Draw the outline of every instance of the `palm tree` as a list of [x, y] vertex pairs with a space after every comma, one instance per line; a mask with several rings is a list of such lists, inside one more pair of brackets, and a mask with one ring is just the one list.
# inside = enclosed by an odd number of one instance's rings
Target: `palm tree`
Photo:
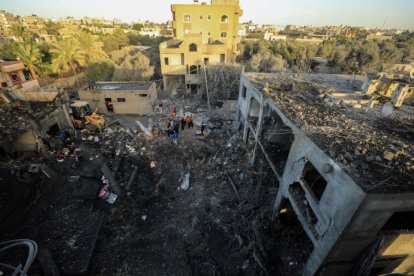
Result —
[[33, 43], [28, 43], [24, 44], [19, 44], [17, 49], [15, 50], [15, 54], [27, 67], [30, 71], [31, 74], [33, 78], [36, 78], [36, 71], [37, 73], [41, 73], [43, 72], [45, 68], [42, 63], [41, 57], [41, 53], [38, 47]]
[[22, 37], [24, 36], [26, 32], [26, 28], [24, 26], [18, 25], [13, 25], [11, 28], [11, 30], [12, 34], [16, 36], [17, 37]]
[[22, 39], [24, 41], [29, 40], [31, 38], [30, 33], [24, 26], [18, 25], [13, 25], [11, 29], [12, 34], [17, 37]]
[[84, 60], [84, 54], [80, 46], [78, 41], [74, 39], [68, 39], [66, 40], [59, 41], [53, 45], [53, 47], [50, 51], [53, 57], [52, 60], [52, 70], [55, 72], [60, 73], [64, 71], [71, 70], [74, 74], [77, 85], [79, 86], [79, 81], [77, 77], [76, 70], [76, 66], [82, 64]]
[[84, 61], [85, 65], [89, 65], [93, 63], [93, 62], [100, 61], [104, 60], [108, 58], [107, 54], [102, 50], [102, 46], [100, 42], [96, 41], [96, 40], [91, 34], [84, 32], [80, 32], [76, 37], [76, 39], [79, 43], [84, 55]]

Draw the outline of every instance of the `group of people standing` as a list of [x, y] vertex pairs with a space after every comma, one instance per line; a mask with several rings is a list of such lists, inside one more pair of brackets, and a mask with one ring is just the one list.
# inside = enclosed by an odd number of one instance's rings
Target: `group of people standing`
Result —
[[[176, 146], [178, 143], [178, 139], [180, 128], [181, 126], [181, 131], [185, 130], [186, 125], [188, 129], [194, 128], [193, 115], [191, 114], [182, 114], [178, 119], [177, 116], [176, 107], [174, 104], [172, 110], [167, 119], [167, 127], [165, 132], [166, 132], [168, 137], [172, 136], [173, 140], [173, 142]], [[164, 130], [163, 124], [161, 118], [158, 121], [158, 136], [161, 137]], [[205, 126], [204, 122], [202, 122], [201, 129], [201, 135], [204, 135]]]

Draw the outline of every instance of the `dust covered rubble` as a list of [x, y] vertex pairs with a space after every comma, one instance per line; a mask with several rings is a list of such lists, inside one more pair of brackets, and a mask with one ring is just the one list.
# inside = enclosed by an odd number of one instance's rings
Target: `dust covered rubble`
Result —
[[[363, 189], [369, 191], [377, 189], [390, 192], [398, 190], [414, 190], [414, 180], [412, 176], [414, 172], [414, 131], [409, 126], [414, 124], [414, 118], [406, 113], [402, 116], [399, 112], [392, 118], [381, 118], [379, 112], [374, 110], [358, 110], [345, 106], [333, 106], [327, 105], [324, 99], [330, 90], [325, 86], [283, 77], [256, 76], [251, 78], [253, 82], [267, 96], [274, 101], [292, 123], [298, 127], [346, 171], [352, 176]], [[286, 90], [287, 84], [291, 84], [290, 88]]]

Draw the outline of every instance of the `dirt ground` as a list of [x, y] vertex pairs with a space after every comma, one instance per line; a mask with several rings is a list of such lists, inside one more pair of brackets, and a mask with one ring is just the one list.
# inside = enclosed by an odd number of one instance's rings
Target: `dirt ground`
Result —
[[[142, 118], [127, 117], [120, 120], [121, 125], [115, 128], [131, 129], [130, 134], [112, 134], [119, 145], [134, 143], [133, 150], [121, 152], [115, 159], [106, 154], [106, 148], [103, 142], [98, 146], [86, 141], [76, 141], [86, 156], [78, 168], [74, 167], [73, 157], [68, 157], [62, 162], [56, 162], [52, 155], [44, 162], [59, 175], [56, 179], [48, 179], [42, 173], [24, 174], [18, 180], [10, 175], [10, 185], [23, 187], [16, 193], [20, 196], [16, 200], [11, 189], [5, 190], [4, 198], [8, 199], [3, 208], [14, 206], [13, 212], [5, 215], [3, 210], [0, 239], [29, 238], [36, 241], [40, 248], [49, 250], [61, 275], [281, 275], [299, 275], [310, 247], [297, 226], [295, 218], [283, 217], [273, 220], [272, 205], [279, 186], [270, 169], [259, 159], [258, 164], [249, 164], [250, 156], [241, 140], [238, 125], [227, 117], [222, 120], [222, 127], [208, 131], [206, 137], [195, 136], [195, 129], [180, 130], [178, 147], [165, 134], [148, 142], [135, 132], [133, 120]], [[105, 161], [111, 169], [117, 168], [115, 176], [123, 191], [113, 205], [97, 197], [101, 184], [101, 166]], [[31, 275], [44, 275], [42, 265], [37, 258], [30, 271]], [[126, 187], [135, 165], [138, 169], [137, 177], [127, 192]], [[189, 190], [181, 190], [180, 186], [189, 171]], [[13, 262], [22, 261], [19, 255], [1, 256]], [[152, 161], [155, 165], [154, 169], [150, 167]], [[156, 120], [161, 116], [152, 116]]]

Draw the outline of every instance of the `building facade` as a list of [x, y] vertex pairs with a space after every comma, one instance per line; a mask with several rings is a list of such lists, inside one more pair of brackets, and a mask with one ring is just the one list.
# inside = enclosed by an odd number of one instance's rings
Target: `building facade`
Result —
[[176, 92], [197, 93], [203, 80], [200, 73], [202, 67], [221, 63], [226, 64], [230, 64], [234, 62], [238, 51], [237, 47], [239, 42], [239, 17], [243, 14], [239, 4], [239, 0], [212, 0], [210, 4], [194, 2], [194, 4], [184, 5], [172, 5], [171, 8], [173, 16], [173, 39], [160, 44], [160, 50], [161, 68], [164, 79], [164, 88]]
[[98, 112], [104, 114], [134, 114], [145, 115], [150, 114], [153, 110], [154, 103], [157, 98], [157, 91], [155, 82], [149, 83], [123, 82], [99, 82], [93, 87], [89, 87], [78, 91], [81, 102], [82, 101], [88, 102], [92, 110], [98, 109]]
[[[278, 191], [274, 204], [274, 213], [280, 216], [290, 213], [299, 221], [297, 227], [303, 229], [303, 236], [297, 243], [302, 245], [305, 258], [303, 265], [303, 275], [380, 275], [394, 273], [409, 275], [414, 271], [414, 184], [412, 176], [414, 166], [406, 167], [400, 163], [413, 157], [414, 147], [407, 147], [406, 157], [397, 153], [391, 157], [387, 155], [391, 143], [408, 143], [407, 139], [403, 132], [394, 133], [393, 139], [376, 141], [390, 132], [385, 128], [380, 128], [376, 125], [362, 124], [358, 119], [348, 120], [325, 105], [322, 99], [318, 100], [314, 98], [315, 87], [311, 83], [297, 82], [292, 78], [278, 77], [268, 74], [244, 74], [241, 78], [238, 117], [243, 126], [243, 139], [251, 153], [253, 164], [259, 159], [269, 165], [279, 183]], [[364, 148], [359, 147], [361, 141], [365, 141]], [[395, 121], [394, 125], [398, 126], [404, 123]], [[374, 137], [375, 142], [371, 144], [369, 139]], [[339, 133], [331, 132], [337, 127]], [[347, 132], [355, 138], [345, 136]]]

